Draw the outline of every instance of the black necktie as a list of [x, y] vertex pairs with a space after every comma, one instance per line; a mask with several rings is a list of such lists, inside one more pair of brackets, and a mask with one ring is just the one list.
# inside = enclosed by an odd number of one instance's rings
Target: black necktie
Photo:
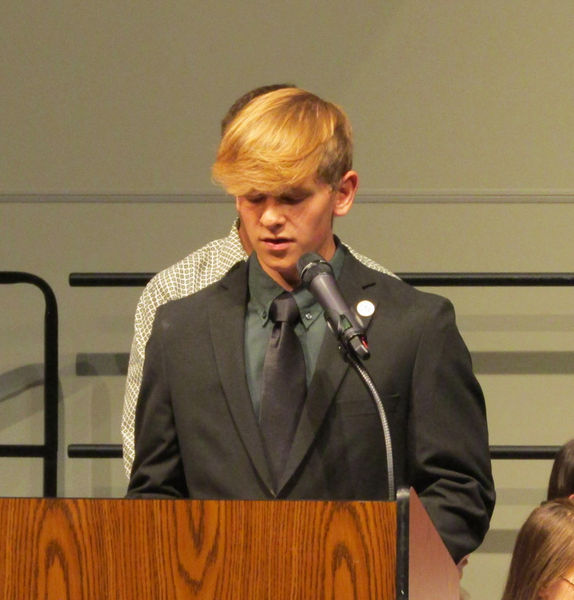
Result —
[[261, 395], [261, 404], [260, 425], [266, 445], [276, 485], [283, 472], [300, 416], [306, 393], [306, 376], [304, 355], [294, 327], [299, 318], [299, 312], [293, 296], [285, 291], [273, 301], [270, 310], [270, 318], [274, 324], [264, 360]]

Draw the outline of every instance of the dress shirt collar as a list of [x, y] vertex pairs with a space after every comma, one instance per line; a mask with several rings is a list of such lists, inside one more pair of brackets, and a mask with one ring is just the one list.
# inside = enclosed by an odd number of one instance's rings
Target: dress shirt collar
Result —
[[[265, 326], [269, 318], [269, 311], [272, 301], [285, 290], [264, 272], [254, 251], [248, 261], [248, 281], [250, 296], [250, 300], [253, 304], [261, 321], [261, 325]], [[307, 288], [300, 286], [291, 292], [295, 299], [301, 315], [301, 322], [307, 330], [324, 311]], [[336, 237], [337, 246], [336, 251], [330, 263], [337, 279], [344, 263], [345, 254], [340, 243]]]

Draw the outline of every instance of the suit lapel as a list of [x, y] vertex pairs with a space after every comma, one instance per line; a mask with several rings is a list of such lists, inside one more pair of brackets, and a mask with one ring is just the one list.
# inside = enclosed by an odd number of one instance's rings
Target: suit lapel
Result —
[[258, 424], [254, 413], [245, 373], [244, 340], [245, 314], [247, 299], [247, 263], [241, 263], [218, 283], [219, 293], [214, 295], [214, 299], [209, 308], [209, 321], [218, 372], [226, 400], [241, 439], [257, 472], [269, 490], [273, 492], [272, 481]]
[[[338, 347], [338, 342], [330, 331], [326, 330], [313, 377], [311, 381], [302, 414], [283, 476], [280, 482], [279, 491], [286, 485], [306, 455], [317, 434], [350, 366], [345, 360]], [[338, 284], [341, 292], [351, 309], [356, 309], [357, 303], [363, 300], [370, 300], [376, 309], [375, 295], [368, 290], [376, 284], [376, 273], [364, 267], [355, 259], [347, 253]], [[371, 318], [360, 317], [368, 331]]]

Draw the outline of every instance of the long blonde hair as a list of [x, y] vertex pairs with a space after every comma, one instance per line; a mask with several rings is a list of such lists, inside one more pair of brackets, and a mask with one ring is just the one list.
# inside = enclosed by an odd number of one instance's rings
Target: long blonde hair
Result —
[[351, 127], [347, 117], [340, 107], [300, 88], [285, 88], [258, 96], [245, 105], [226, 127], [212, 170], [213, 179], [221, 184], [230, 195], [241, 196], [255, 191], [278, 195], [287, 189], [298, 185], [310, 178], [335, 186], [345, 173], [352, 168], [352, 136]]
[[532, 512], [520, 530], [515, 544], [506, 585], [502, 600], [537, 600], [542, 590], [566, 572], [574, 563], [574, 499], [561, 498], [543, 504]]

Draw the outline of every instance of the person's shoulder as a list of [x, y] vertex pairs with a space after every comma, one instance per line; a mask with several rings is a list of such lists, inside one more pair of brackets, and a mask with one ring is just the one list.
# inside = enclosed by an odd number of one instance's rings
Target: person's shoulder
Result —
[[372, 270], [377, 272], [391, 277], [396, 279], [400, 279], [391, 270], [384, 266], [378, 263], [372, 259], [360, 253], [355, 250], [350, 246], [348, 244], [342, 243], [344, 250], [356, 260], [364, 266]]
[[236, 264], [246, 260], [247, 256], [243, 248], [235, 224], [227, 237], [214, 240], [188, 255], [174, 264], [158, 272], [147, 284], [144, 293], [155, 300], [158, 305], [189, 296], [219, 280]]
[[158, 315], [161, 314], [163, 318], [179, 318], [191, 314], [198, 315], [203, 313], [212, 303], [217, 295], [221, 294], [223, 290], [236, 286], [238, 281], [246, 281], [246, 277], [245, 272], [247, 263], [242, 260], [233, 264], [221, 277], [199, 289], [190, 293], [169, 300], [158, 307]]
[[372, 293], [379, 295], [389, 307], [395, 306], [403, 310], [439, 311], [452, 306], [451, 302], [446, 298], [438, 294], [421, 290], [406, 282], [393, 272], [372, 260], [357, 253], [347, 246], [346, 250], [349, 257], [349, 266], [362, 281], [362, 285], [371, 289]]

